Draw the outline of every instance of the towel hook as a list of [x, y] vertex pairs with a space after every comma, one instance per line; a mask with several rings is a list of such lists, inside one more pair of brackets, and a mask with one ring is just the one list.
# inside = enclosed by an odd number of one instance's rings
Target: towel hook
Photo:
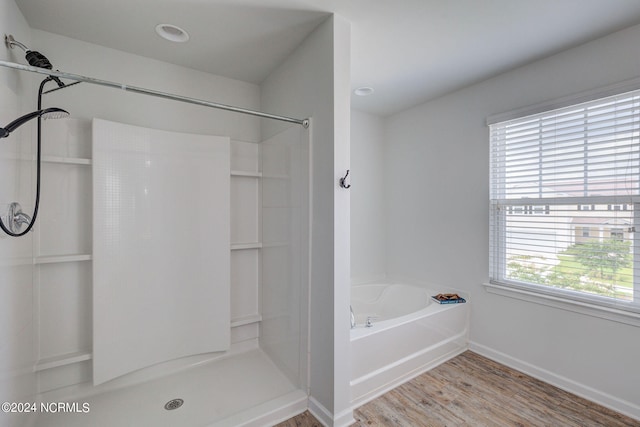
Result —
[[346, 184], [346, 180], [348, 176], [350, 171], [348, 170], [347, 169], [346, 175], [339, 180], [340, 186], [341, 187], [347, 189], [348, 189], [352, 186], [350, 184], [348, 185]]

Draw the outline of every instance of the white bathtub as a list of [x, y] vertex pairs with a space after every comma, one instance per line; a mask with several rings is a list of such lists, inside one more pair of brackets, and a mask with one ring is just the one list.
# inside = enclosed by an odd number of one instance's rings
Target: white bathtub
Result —
[[[429, 296], [451, 290], [441, 289], [436, 292], [417, 286], [394, 283], [378, 283], [372, 284], [351, 286], [351, 304], [356, 320], [356, 327], [351, 330], [351, 382], [352, 406], [355, 408], [418, 375], [457, 355], [468, 348], [468, 323], [470, 303], [443, 305], [433, 302]], [[365, 327], [367, 318], [371, 318], [372, 327]]]

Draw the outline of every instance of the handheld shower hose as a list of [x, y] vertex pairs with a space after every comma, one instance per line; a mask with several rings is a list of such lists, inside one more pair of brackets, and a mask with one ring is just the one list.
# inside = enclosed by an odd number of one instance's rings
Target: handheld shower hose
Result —
[[[27, 214], [24, 214], [18, 204], [14, 202], [10, 206], [8, 217], [9, 224], [5, 224], [0, 216], [0, 229], [10, 236], [15, 237], [21, 237], [30, 231], [34, 226], [38, 213], [39, 209], [41, 182], [41, 151], [42, 129], [42, 119], [53, 118], [61, 118], [69, 115], [68, 111], [58, 108], [52, 108], [42, 109], [42, 94], [45, 84], [54, 80], [48, 77], [40, 83], [38, 95], [37, 111], [25, 115], [13, 121], [3, 128], [0, 128], [0, 139], [9, 136], [11, 132], [32, 119], [37, 118], [37, 154], [36, 191], [33, 215], [30, 219]], [[29, 223], [26, 229], [20, 232], [16, 232], [22, 225]]]
[[[33, 228], [38, 214], [39, 209], [41, 185], [41, 151], [42, 129], [42, 119], [67, 117], [70, 113], [60, 108], [50, 108], [42, 109], [42, 100], [43, 90], [47, 82], [54, 81], [60, 89], [66, 87], [64, 83], [56, 77], [49, 76], [42, 81], [39, 87], [37, 102], [37, 110], [31, 113], [22, 116], [0, 129], [0, 138], [8, 137], [14, 130], [31, 120], [37, 118], [37, 157], [36, 190], [33, 215], [30, 217], [22, 211], [19, 204], [15, 202], [10, 204], [7, 217], [8, 225], [0, 218], [0, 229], [10, 236], [15, 237], [23, 236]], [[52, 69], [52, 65], [46, 57], [38, 52], [29, 50], [25, 45], [17, 41], [10, 35], [4, 37], [6, 45], [11, 48], [18, 46], [26, 52], [26, 58], [30, 65], [42, 68]], [[23, 224], [28, 224], [25, 230], [19, 231]]]

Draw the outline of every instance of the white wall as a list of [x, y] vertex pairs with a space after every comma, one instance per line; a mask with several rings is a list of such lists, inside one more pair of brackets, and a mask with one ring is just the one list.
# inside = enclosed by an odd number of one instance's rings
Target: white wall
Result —
[[386, 182], [388, 239], [387, 244], [388, 274], [411, 277], [438, 285], [457, 287], [470, 292], [472, 305], [471, 328], [472, 348], [599, 401], [640, 419], [640, 372], [637, 368], [640, 357], [639, 329], [635, 327], [487, 293], [481, 284], [488, 281], [488, 208], [489, 136], [485, 121], [487, 116], [600, 87], [640, 76], [640, 26], [636, 26], [528, 65], [387, 118]]
[[360, 283], [382, 279], [386, 276], [386, 236], [385, 205], [386, 201], [384, 192], [386, 176], [384, 151], [385, 147], [382, 118], [352, 109], [351, 114], [351, 169], [347, 182], [353, 186], [349, 190], [351, 197], [351, 275], [352, 283]]
[[[261, 86], [262, 110], [297, 117], [312, 117], [311, 138], [311, 204], [312, 232], [310, 286], [310, 383], [310, 409], [328, 425], [348, 425], [352, 420], [349, 391], [349, 239], [349, 192], [338, 187], [338, 179], [349, 169], [350, 33], [349, 24], [341, 17], [333, 16], [319, 26], [278, 69], [271, 74]], [[273, 128], [267, 127], [262, 129], [265, 137], [276, 132]]]
[[[214, 75], [77, 40], [33, 29], [33, 47], [46, 55], [56, 69], [68, 72], [155, 90], [252, 109], [259, 109], [260, 92], [257, 85]], [[91, 118], [95, 117], [166, 130], [196, 133], [225, 135], [237, 140], [260, 142], [260, 128], [259, 119], [240, 114], [171, 101], [83, 83], [75, 87], [52, 93], [45, 98], [47, 103], [66, 105], [73, 117]], [[168, 43], [167, 49], [174, 47]]]
[[[7, 236], [0, 230], [0, 402], [22, 402], [33, 401], [36, 391], [36, 379], [32, 369], [35, 358], [35, 328], [33, 318], [34, 314], [32, 252], [33, 233], [17, 238]], [[35, 146], [34, 121], [12, 133], [7, 139], [3, 139], [0, 148], [0, 215], [4, 218], [8, 204], [14, 201], [20, 202], [25, 212], [31, 215], [33, 209], [34, 181], [32, 181], [33, 162], [29, 160]], [[0, 126], [4, 126], [21, 115], [35, 109], [35, 97], [27, 99], [29, 79], [17, 72], [2, 68], [0, 72]], [[0, 34], [10, 34], [27, 45], [30, 43], [30, 29], [13, 0], [0, 1]], [[28, 422], [28, 415], [0, 413], [0, 426], [22, 426]], [[19, 49], [11, 50], [3, 46], [0, 50], [0, 59], [9, 61], [24, 60], [24, 53]], [[20, 156], [27, 161], [19, 161]]]

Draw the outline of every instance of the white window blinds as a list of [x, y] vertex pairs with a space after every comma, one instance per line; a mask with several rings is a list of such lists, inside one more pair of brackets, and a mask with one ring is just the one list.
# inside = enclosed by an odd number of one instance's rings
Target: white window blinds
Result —
[[640, 311], [640, 267], [640, 245], [635, 240], [640, 204], [640, 90], [490, 125], [491, 153], [490, 192], [491, 205], [490, 273], [492, 282], [546, 291], [562, 291], [564, 297], [590, 300]]

